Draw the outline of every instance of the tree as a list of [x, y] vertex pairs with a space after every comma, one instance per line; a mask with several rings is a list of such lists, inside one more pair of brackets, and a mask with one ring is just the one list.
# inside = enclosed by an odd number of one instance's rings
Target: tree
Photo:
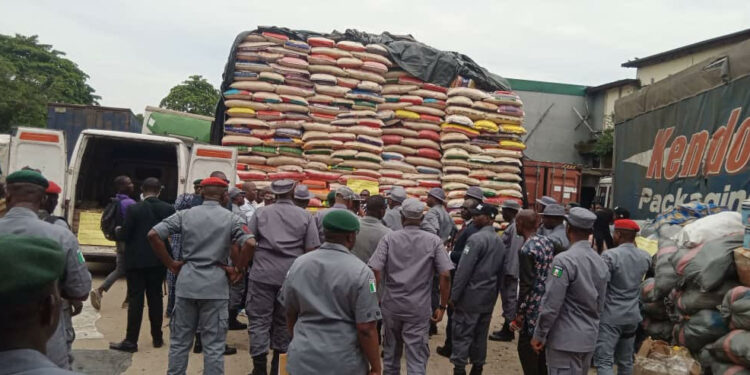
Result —
[[11, 126], [19, 125], [45, 127], [47, 115], [46, 105], [50, 102], [57, 102], [92, 105], [97, 104], [100, 97], [94, 94], [95, 90], [87, 83], [89, 76], [85, 73], [73, 62], [65, 57], [63, 52], [53, 49], [51, 45], [40, 44], [36, 35], [29, 37], [17, 34], [13, 36], [0, 34], [0, 132], [7, 132]]
[[596, 140], [593, 150], [594, 154], [595, 154], [601, 157], [612, 155], [613, 150], [614, 138], [614, 127], [608, 128], [603, 131]]
[[180, 84], [172, 88], [167, 96], [161, 100], [160, 107], [173, 110], [209, 116], [213, 116], [216, 106], [216, 104], [220, 97], [219, 91], [212, 86], [206, 79], [199, 75], [193, 75]]

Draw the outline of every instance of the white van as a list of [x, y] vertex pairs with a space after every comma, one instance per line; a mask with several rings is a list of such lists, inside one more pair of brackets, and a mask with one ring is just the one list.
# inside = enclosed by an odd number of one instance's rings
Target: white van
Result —
[[45, 177], [59, 184], [63, 189], [58, 215], [65, 217], [81, 243], [82, 250], [87, 259], [97, 261], [115, 257], [114, 243], [104, 240], [99, 227], [101, 213], [115, 193], [113, 183], [114, 178], [121, 175], [130, 176], [136, 187], [135, 197], [140, 194], [139, 186], [143, 180], [149, 177], [158, 177], [165, 187], [160, 198], [171, 203], [181, 194], [192, 191], [194, 179], [207, 177], [212, 171], [223, 171], [234, 185], [236, 177], [237, 149], [203, 144], [189, 145], [177, 138], [125, 132], [98, 130], [84, 130], [77, 140], [69, 166], [66, 166], [65, 141], [62, 131], [32, 128], [17, 128], [11, 136], [8, 148], [9, 162], [2, 172], [6, 174], [27, 166], [41, 170]]

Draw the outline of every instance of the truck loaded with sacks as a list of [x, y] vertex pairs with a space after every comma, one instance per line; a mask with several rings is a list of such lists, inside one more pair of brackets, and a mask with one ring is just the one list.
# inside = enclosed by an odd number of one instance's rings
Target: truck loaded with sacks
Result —
[[306, 184], [320, 200], [339, 185], [349, 185], [356, 191], [369, 187], [371, 193], [386, 194], [392, 186], [403, 186], [410, 196], [425, 198], [430, 188], [441, 187], [446, 191], [448, 207], [456, 221], [460, 222], [459, 209], [468, 186], [480, 186], [489, 202], [498, 204], [507, 199], [523, 201], [522, 157], [525, 146], [522, 142], [524, 113], [521, 100], [512, 92], [506, 80], [489, 72], [464, 55], [437, 50], [418, 42], [414, 38], [386, 33], [377, 35], [351, 30], [326, 34], [272, 27], [240, 33], [233, 44], [224, 73], [222, 86], [223, 98], [218, 104], [211, 141], [238, 149], [238, 174], [241, 180], [254, 181], [260, 188], [277, 179], [288, 178]]
[[723, 54], [710, 58], [668, 78], [643, 88], [639, 92], [618, 100], [615, 107], [615, 144], [614, 205], [628, 209], [633, 217], [640, 219], [651, 218], [687, 203], [696, 201], [737, 210], [748, 195], [748, 175], [750, 163], [750, 41], [745, 41]]

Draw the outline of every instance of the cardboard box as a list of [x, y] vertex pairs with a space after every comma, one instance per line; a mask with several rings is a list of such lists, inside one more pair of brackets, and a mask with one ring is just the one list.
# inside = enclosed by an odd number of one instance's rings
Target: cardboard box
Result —
[[633, 375], [700, 375], [701, 371], [700, 365], [691, 356], [687, 348], [681, 347], [672, 347], [666, 342], [648, 338], [644, 342], [636, 355]]

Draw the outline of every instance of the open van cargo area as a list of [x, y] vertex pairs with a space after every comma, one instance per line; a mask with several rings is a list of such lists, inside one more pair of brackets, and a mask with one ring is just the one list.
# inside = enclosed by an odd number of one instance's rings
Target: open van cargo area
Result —
[[171, 203], [175, 201], [178, 189], [178, 167], [176, 145], [171, 143], [164, 143], [146, 142], [138, 140], [92, 137], [89, 141], [81, 161], [74, 204], [76, 214], [74, 218], [74, 231], [77, 232], [78, 214], [82, 210], [102, 210], [116, 192], [113, 183], [115, 177], [122, 175], [130, 176], [136, 188], [133, 197], [138, 197], [141, 192], [139, 188], [144, 180], [149, 177], [157, 177], [165, 187], [159, 198]]

